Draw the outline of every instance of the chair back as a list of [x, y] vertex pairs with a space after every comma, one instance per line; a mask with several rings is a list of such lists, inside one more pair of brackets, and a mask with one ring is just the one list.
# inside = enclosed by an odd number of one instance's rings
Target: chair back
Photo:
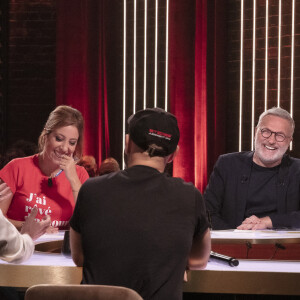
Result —
[[35, 285], [27, 289], [25, 296], [25, 300], [121, 300], [144, 300], [138, 293], [131, 289], [123, 287], [117, 286], [95, 285], [77, 285], [73, 284], [67, 285], [42, 284], [38, 285]]

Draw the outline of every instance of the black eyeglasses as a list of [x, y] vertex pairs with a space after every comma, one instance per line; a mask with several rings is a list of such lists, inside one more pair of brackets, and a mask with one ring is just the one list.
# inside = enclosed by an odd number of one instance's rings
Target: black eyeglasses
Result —
[[282, 142], [287, 138], [284, 134], [279, 132], [275, 132], [271, 131], [271, 130], [264, 128], [266, 129], [260, 129], [261, 134], [264, 138], [268, 138], [274, 133], [275, 137], [275, 140], [278, 142]]

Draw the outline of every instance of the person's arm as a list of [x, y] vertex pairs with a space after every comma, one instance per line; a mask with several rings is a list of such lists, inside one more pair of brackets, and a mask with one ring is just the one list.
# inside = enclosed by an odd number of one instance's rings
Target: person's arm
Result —
[[[7, 212], [12, 200], [13, 196], [13, 194], [11, 190], [1, 178], [0, 181], [0, 208], [5, 217], [6, 216]], [[19, 230], [21, 230], [22, 224], [23, 226], [24, 221], [19, 221], [11, 219], [7, 219]]]
[[[272, 221], [273, 228], [280, 228], [284, 227], [293, 228], [300, 228], [300, 211], [299, 209], [285, 214], [276, 213], [278, 214], [276, 214], [270, 215], [271, 223]], [[300, 199], [299, 198], [299, 203], [300, 203]], [[300, 208], [300, 204], [299, 205]]]
[[188, 259], [188, 269], [204, 269], [206, 266], [210, 256], [211, 246], [211, 240], [210, 231], [208, 228], [201, 237], [198, 235], [194, 238], [192, 246]]
[[13, 194], [11, 190], [4, 181], [0, 178], [0, 209], [1, 209], [3, 214], [6, 215], [7, 212], [12, 200], [13, 196]]
[[81, 234], [77, 232], [71, 227], [70, 230], [70, 241], [71, 255], [74, 262], [78, 267], [82, 267], [84, 259], [82, 247]]
[[220, 167], [220, 158], [216, 164], [212, 173], [210, 177], [209, 182], [203, 195], [208, 213], [209, 213], [212, 229], [215, 230], [230, 229], [230, 225], [225, 222], [221, 215], [221, 211], [223, 206], [223, 202], [225, 189], [225, 179], [224, 179], [221, 171], [222, 167]]
[[0, 235], [0, 259], [9, 262], [16, 263], [20, 263], [26, 260], [33, 254], [34, 248], [34, 244], [32, 240], [29, 235], [25, 234], [24, 235], [20, 234], [13, 224], [10, 223], [0, 210], [0, 228], [1, 226]]
[[66, 177], [68, 180], [71, 186], [72, 191], [75, 203], [76, 203], [78, 195], [79, 190], [82, 184], [81, 184], [80, 180], [76, 171], [76, 164], [73, 157], [71, 156], [63, 155], [59, 166], [62, 170], [64, 170]]
[[20, 263], [28, 259], [33, 253], [34, 249], [34, 245], [33, 240], [45, 233], [46, 229], [50, 224], [50, 218], [49, 216], [44, 220], [40, 222], [36, 222], [35, 219], [37, 213], [37, 209], [35, 208], [26, 220], [20, 234], [18, 231], [7, 219], [2, 213], [0, 209], [0, 258], [8, 262], [15, 263]]
[[61, 160], [60, 167], [64, 171], [67, 178], [71, 186], [72, 191], [74, 200], [76, 204], [79, 191], [81, 187], [83, 182], [87, 180], [89, 178], [88, 174], [84, 168], [82, 167], [85, 173], [80, 175], [82, 175], [83, 175], [83, 179], [82, 176], [81, 177], [81, 181], [77, 173], [76, 168], [76, 163], [72, 157], [65, 155], [64, 155]]
[[[13, 196], [13, 194], [11, 190], [1, 178], [0, 181], [0, 208], [5, 217], [6, 215], [12, 200]], [[24, 222], [10, 219], [7, 219], [19, 230], [20, 230]]]
[[251, 217], [245, 219], [240, 226], [237, 227], [237, 229], [242, 230], [259, 230], [277, 228], [300, 228], [300, 211], [298, 210], [299, 211], [294, 211], [289, 213], [283, 214], [273, 214], [270, 216], [259, 218], [255, 216], [251, 216]]

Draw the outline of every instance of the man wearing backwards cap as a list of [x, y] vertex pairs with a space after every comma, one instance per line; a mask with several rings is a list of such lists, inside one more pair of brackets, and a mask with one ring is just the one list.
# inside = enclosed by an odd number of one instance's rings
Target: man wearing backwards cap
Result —
[[210, 236], [204, 203], [200, 193], [191, 183], [185, 183], [181, 178], [173, 178], [163, 173], [166, 164], [171, 162], [178, 150], [179, 130], [175, 116], [158, 108], [141, 110], [128, 119], [128, 133], [126, 139], [125, 152], [127, 156], [127, 169], [117, 172], [90, 179], [84, 183], [80, 191], [73, 216], [70, 222], [71, 228], [71, 245], [72, 257], [77, 266], [83, 266], [83, 279], [82, 283], [124, 286], [135, 290], [145, 299], [182, 299], [182, 285], [185, 268], [205, 268], [210, 254]]

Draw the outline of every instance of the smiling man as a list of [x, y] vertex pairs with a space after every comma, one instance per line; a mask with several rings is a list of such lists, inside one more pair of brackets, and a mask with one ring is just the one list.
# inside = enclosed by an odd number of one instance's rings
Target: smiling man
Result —
[[274, 107], [261, 114], [255, 132], [255, 151], [225, 154], [220, 156], [215, 166], [204, 195], [207, 207], [211, 217], [212, 228], [216, 230], [237, 228], [244, 230], [251, 230], [271, 228], [300, 228], [300, 160], [288, 156], [286, 152], [292, 139], [295, 125], [293, 120], [289, 113], [282, 108]]

